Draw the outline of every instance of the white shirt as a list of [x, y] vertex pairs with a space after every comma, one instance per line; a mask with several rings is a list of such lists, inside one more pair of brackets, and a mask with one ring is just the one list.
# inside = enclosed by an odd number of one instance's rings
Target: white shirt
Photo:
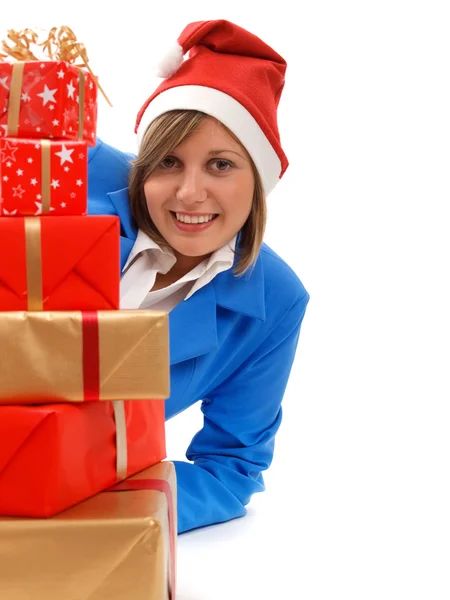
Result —
[[150, 291], [154, 285], [158, 273], [167, 274], [176, 262], [176, 258], [171, 250], [163, 249], [146, 234], [140, 230], [123, 270], [120, 285], [120, 309], [144, 309], [161, 310], [169, 312], [182, 300], [186, 300], [202, 287], [208, 283], [219, 273], [232, 267], [234, 260], [234, 252], [237, 235], [228, 243], [214, 252], [209, 258], [203, 261], [179, 280], [164, 288], [154, 291]]

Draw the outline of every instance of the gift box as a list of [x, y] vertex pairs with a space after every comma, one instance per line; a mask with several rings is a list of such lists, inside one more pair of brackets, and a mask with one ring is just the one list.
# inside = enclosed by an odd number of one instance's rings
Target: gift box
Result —
[[118, 481], [166, 458], [164, 419], [164, 402], [160, 400], [148, 400], [137, 403], [124, 401], [80, 404], [48, 404], [41, 406], [0, 406], [0, 516], [49, 517], [109, 487]]
[[0, 143], [0, 216], [33, 215], [49, 214], [53, 216], [62, 215], [85, 215], [87, 210], [88, 152], [86, 142], [57, 142], [43, 139], [35, 140], [12, 138], [1, 138]]
[[119, 309], [120, 261], [120, 226], [118, 216], [89, 216], [59, 216], [0, 218], [0, 311], [47, 310], [78, 310]]
[[105, 491], [49, 519], [0, 519], [0, 597], [9, 600], [118, 600], [175, 600], [177, 540], [176, 487], [174, 463], [165, 461], [143, 471], [127, 481], [128, 487], [123, 491]]
[[91, 74], [86, 70], [63, 61], [53, 60], [27, 60], [15, 62], [0, 62], [0, 136], [31, 138], [51, 138], [75, 141], [84, 141], [89, 145], [94, 146], [96, 142], [97, 108], [97, 84]]
[[0, 312], [0, 404], [31, 404], [109, 400], [129, 400], [164, 399], [170, 396], [168, 313], [161, 311], [131, 310], [106, 311]]

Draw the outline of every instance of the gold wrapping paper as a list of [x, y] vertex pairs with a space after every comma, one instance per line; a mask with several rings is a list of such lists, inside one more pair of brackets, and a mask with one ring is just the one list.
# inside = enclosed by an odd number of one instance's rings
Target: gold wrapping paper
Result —
[[[50, 140], [42, 139], [41, 142], [41, 189], [42, 211], [43, 215], [50, 213], [51, 193], [51, 147]], [[82, 136], [78, 138], [82, 140]], [[82, 135], [82, 129], [81, 130]]]
[[79, 86], [78, 95], [79, 97], [78, 102], [79, 106], [78, 125], [78, 140], [83, 140], [84, 113], [85, 93], [85, 75], [82, 69], [80, 69], [79, 74]]
[[90, 344], [86, 350], [86, 331], [82, 311], [0, 312], [0, 404], [36, 404], [42, 402], [79, 402], [85, 400], [85, 389], [90, 385], [84, 369], [86, 361], [86, 351], [93, 353], [89, 365], [99, 362], [98, 375], [98, 400], [113, 400], [165, 399], [170, 396], [169, 361], [168, 317], [166, 312], [147, 310], [104, 310], [89, 314], [98, 316], [98, 355]]
[[[24, 519], [0, 518], [0, 598], [10, 600], [169, 600], [169, 545], [168, 508], [165, 495], [157, 491], [103, 492], [49, 519]], [[164, 461], [129, 479], [163, 479], [169, 482], [172, 490], [174, 512], [176, 517], [176, 482], [174, 464]], [[173, 526], [176, 533], [176, 518]]]
[[24, 62], [20, 62], [13, 65], [8, 111], [7, 132], [10, 137], [16, 137], [18, 130], [21, 98], [23, 78], [24, 66]]
[[33, 217], [24, 217], [25, 231], [26, 255], [27, 290], [28, 290], [28, 311], [41, 311], [43, 307], [42, 288], [42, 275], [41, 242], [41, 225], [40, 220]]
[[[41, 224], [39, 218], [31, 217], [25, 217], [24, 221], [25, 225], [26, 258], [28, 301], [28, 311], [39, 311], [43, 310], [42, 281], [41, 232]], [[50, 202], [51, 191], [50, 187], [51, 169], [51, 150], [50, 141], [46, 139], [41, 139], [41, 186], [42, 214], [46, 214], [50, 213]]]

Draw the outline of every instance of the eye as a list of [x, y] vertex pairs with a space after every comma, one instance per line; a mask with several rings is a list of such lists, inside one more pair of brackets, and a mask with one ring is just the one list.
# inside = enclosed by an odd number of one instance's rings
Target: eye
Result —
[[225, 172], [229, 170], [233, 167], [233, 165], [230, 161], [223, 159], [215, 159], [209, 164], [213, 165], [213, 170], [219, 171], [221, 172]]
[[171, 156], [167, 156], [159, 163], [159, 167], [163, 168], [164, 169], [170, 169], [177, 165], [177, 160], [175, 157]]

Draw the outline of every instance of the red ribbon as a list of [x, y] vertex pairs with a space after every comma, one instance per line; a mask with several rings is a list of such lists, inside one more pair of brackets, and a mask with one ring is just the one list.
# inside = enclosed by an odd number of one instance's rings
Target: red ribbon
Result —
[[83, 362], [84, 401], [100, 401], [100, 395], [99, 373], [100, 369], [98, 313], [95, 311], [82, 311], [82, 326], [83, 348], [82, 348]]
[[156, 490], [164, 493], [166, 496], [168, 507], [169, 535], [170, 539], [170, 558], [169, 589], [169, 594], [170, 600], [175, 600], [176, 566], [175, 541], [176, 537], [174, 518], [173, 501], [172, 491], [170, 485], [167, 481], [159, 479], [129, 479], [118, 483], [111, 487], [106, 491], [126, 491], [149, 490]]

